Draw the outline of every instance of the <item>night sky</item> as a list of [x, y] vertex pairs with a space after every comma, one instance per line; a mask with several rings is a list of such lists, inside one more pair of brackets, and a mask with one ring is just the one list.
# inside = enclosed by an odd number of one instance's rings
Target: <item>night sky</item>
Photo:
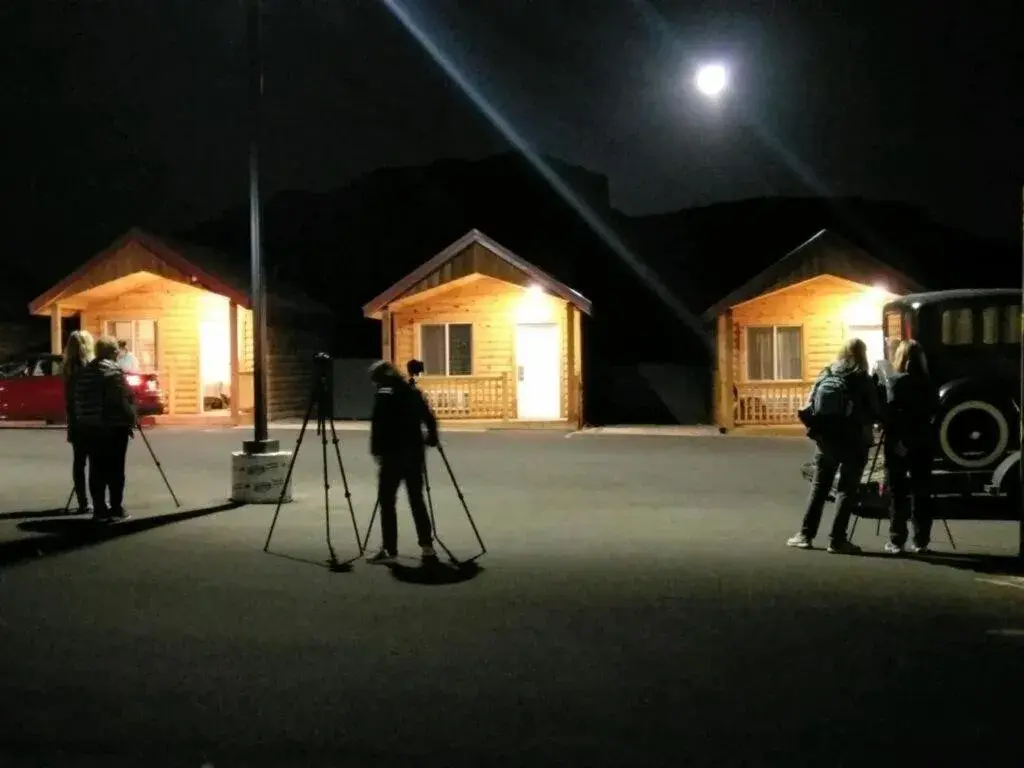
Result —
[[[854, 195], [915, 203], [944, 223], [1007, 240], [1018, 238], [1024, 118], [1024, 71], [1019, 31], [1024, 28], [1024, 4], [1013, 0], [753, 2], [663, 0], [404, 0], [404, 6], [491, 102], [536, 149], [609, 175], [614, 205], [631, 214], [776, 194]], [[11, 0], [2, 13], [4, 116], [13, 140], [5, 143], [4, 180], [12, 204], [3, 236], [6, 253], [36, 259], [45, 248], [68, 251], [97, 249], [137, 222], [171, 228], [187, 226], [245, 202], [244, 12], [240, 0]], [[378, 0], [267, 0], [265, 189], [331, 189], [377, 167], [423, 163], [439, 157], [479, 157], [509, 146]], [[713, 58], [732, 68], [733, 89], [717, 107], [696, 96], [689, 84], [693, 65]], [[795, 172], [785, 153], [811, 172]]]

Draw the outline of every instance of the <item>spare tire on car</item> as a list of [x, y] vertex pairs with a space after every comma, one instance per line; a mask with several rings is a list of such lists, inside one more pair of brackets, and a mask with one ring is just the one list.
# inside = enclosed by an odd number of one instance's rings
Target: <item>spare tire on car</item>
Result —
[[937, 432], [940, 461], [949, 468], [961, 471], [987, 471], [995, 468], [1013, 446], [1011, 425], [1013, 421], [1008, 415], [1009, 409], [997, 403], [995, 398], [973, 397], [954, 401], [944, 406], [937, 417]]

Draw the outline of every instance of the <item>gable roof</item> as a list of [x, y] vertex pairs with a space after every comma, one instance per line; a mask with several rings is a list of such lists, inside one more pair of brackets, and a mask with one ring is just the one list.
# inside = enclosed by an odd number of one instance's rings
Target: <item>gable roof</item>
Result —
[[363, 306], [364, 317], [373, 317], [392, 302], [400, 298], [418, 283], [439, 269], [467, 248], [475, 243], [480, 245], [557, 296], [572, 304], [587, 315], [592, 315], [592, 303], [578, 292], [570, 288], [539, 268], [505, 248], [478, 230], [473, 229], [412, 272]]
[[[713, 319], [731, 307], [771, 291], [782, 289], [822, 274], [831, 274], [855, 282], [862, 283], [871, 275], [876, 276], [873, 281], [884, 280], [886, 284], [906, 293], [924, 291], [924, 287], [915, 280], [863, 250], [845, 238], [826, 229], [822, 229], [783, 257], [714, 304], [703, 313], [702, 317], [707, 320]], [[814, 274], [806, 274], [800, 270], [816, 258], [827, 261], [826, 269]], [[836, 254], [843, 254], [839, 259]]]
[[[39, 314], [56, 301], [81, 278], [113, 257], [131, 243], [137, 243], [173, 270], [188, 278], [190, 285], [224, 296], [246, 309], [251, 309], [250, 278], [245, 268], [227, 255], [213, 249], [156, 235], [134, 226], [110, 245], [62, 280], [28, 304], [30, 313]], [[289, 288], [273, 286], [268, 291], [269, 297], [274, 303], [317, 313], [330, 313], [328, 308]]]

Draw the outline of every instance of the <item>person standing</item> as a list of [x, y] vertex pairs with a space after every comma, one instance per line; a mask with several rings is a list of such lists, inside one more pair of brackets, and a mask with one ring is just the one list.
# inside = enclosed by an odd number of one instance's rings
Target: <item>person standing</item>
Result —
[[78, 426], [73, 405], [73, 397], [77, 379], [83, 370], [93, 358], [94, 339], [88, 331], [81, 330], [70, 333], [63, 357], [62, 373], [64, 381], [65, 408], [67, 427], [67, 440], [71, 444], [73, 453], [73, 465], [72, 469], [74, 489], [77, 505], [77, 514], [90, 514], [88, 492], [86, 480], [87, 444], [81, 431]]
[[848, 341], [841, 349], [836, 360], [822, 371], [812, 389], [807, 406], [798, 413], [808, 430], [808, 435], [816, 444], [810, 495], [799, 532], [787, 540], [787, 546], [802, 549], [810, 549], [818, 532], [824, 507], [838, 473], [839, 478], [835, 495], [836, 510], [829, 537], [828, 553], [853, 554], [861, 550], [847, 539], [847, 530], [854, 508], [873, 439], [873, 427], [880, 417], [879, 399], [877, 389], [869, 374], [866, 346], [862, 340], [854, 338]]
[[423, 493], [425, 465], [425, 447], [438, 445], [437, 421], [421, 393], [407, 382], [391, 363], [380, 361], [370, 367], [370, 377], [376, 388], [371, 425], [370, 451], [379, 467], [378, 484], [378, 498], [381, 520], [382, 548], [368, 560], [372, 563], [390, 563], [398, 556], [396, 499], [399, 486], [404, 482], [412, 512], [422, 559], [426, 563], [436, 562], [437, 557], [433, 547], [431, 523]]
[[[902, 554], [905, 549], [915, 554], [927, 554], [934, 515], [934, 501], [931, 482], [934, 445], [933, 420], [938, 407], [938, 394], [931, 381], [923, 348], [915, 340], [903, 340], [892, 356], [892, 372], [885, 377], [885, 432], [884, 449], [887, 486], [890, 492], [890, 514], [889, 541], [883, 546], [887, 554]], [[913, 536], [908, 546], [908, 519], [911, 523]]]
[[122, 504], [125, 482], [125, 463], [128, 441], [132, 437], [137, 421], [132, 392], [125, 379], [125, 372], [117, 365], [118, 343], [110, 337], [102, 337], [95, 342], [95, 358], [87, 364], [76, 378], [72, 402], [77, 431], [81, 431], [87, 447], [89, 467], [89, 487], [94, 509], [94, 519], [101, 521], [117, 521], [129, 518]]
[[119, 340], [117, 343], [118, 352], [117, 353], [117, 363], [120, 368], [127, 373], [131, 373], [138, 372], [139, 366], [137, 359], [129, 349], [126, 340]]

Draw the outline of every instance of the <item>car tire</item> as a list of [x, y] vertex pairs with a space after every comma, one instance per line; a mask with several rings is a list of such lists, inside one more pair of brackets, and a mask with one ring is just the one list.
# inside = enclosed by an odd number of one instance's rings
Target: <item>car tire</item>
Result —
[[953, 404], [942, 413], [938, 423], [938, 440], [942, 462], [959, 471], [983, 471], [994, 468], [1005, 456], [1012, 446], [1011, 420], [1007, 415], [1007, 410], [986, 400], [974, 398], [962, 400]]

